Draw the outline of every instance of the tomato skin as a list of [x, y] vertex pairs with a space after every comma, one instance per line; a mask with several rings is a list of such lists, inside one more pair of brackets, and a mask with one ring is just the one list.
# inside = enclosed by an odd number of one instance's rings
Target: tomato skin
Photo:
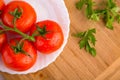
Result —
[[[5, 45], [3, 44], [7, 42], [7, 35], [5, 33], [1, 33], [0, 36], [0, 52], [2, 48], [2, 46]], [[1, 28], [0, 28], [1, 31], [3, 29]]]
[[10, 44], [6, 43], [8, 44], [5, 44], [4, 49], [2, 51], [2, 59], [5, 65], [9, 68], [16, 71], [23, 71], [27, 70], [33, 66], [35, 64], [37, 56], [37, 51], [29, 41], [25, 40], [23, 41], [24, 45], [23, 46], [23, 50], [29, 54], [30, 56], [24, 54], [20, 52], [19, 53], [15, 53], [13, 49], [10, 47], [17, 44], [16, 43], [15, 41], [19, 39], [12, 39], [11, 41], [10, 39]]
[[12, 12], [17, 8], [22, 8], [22, 14], [20, 18], [18, 20], [17, 18], [16, 25], [17, 27], [20, 31], [25, 32], [29, 31], [31, 27], [36, 21], [36, 12], [35, 11], [32, 7], [32, 6], [27, 3], [23, 1], [13, 1], [9, 3], [5, 6], [5, 7], [3, 11], [2, 18], [3, 23], [8, 26], [13, 27], [13, 19], [14, 17], [10, 14], [11, 10]]
[[2, 11], [5, 6], [5, 4], [3, 0], [0, 0], [0, 19], [1, 17]]
[[[49, 54], [55, 51], [59, 48], [60, 48], [63, 43], [64, 38], [63, 35], [62, 31], [60, 27], [56, 22], [49, 20], [44, 20], [46, 21], [38, 22], [37, 25], [41, 28], [43, 28], [43, 26], [46, 26], [46, 30], [48, 31], [47, 35], [46, 33], [44, 37], [40, 35], [35, 37], [36, 41], [32, 43], [34, 44], [34, 45], [37, 49], [38, 50], [44, 54]], [[36, 25], [32, 27], [30, 34], [32, 35], [36, 29]]]
[[2, 10], [4, 8], [5, 4], [3, 0], [0, 0], [0, 10]]

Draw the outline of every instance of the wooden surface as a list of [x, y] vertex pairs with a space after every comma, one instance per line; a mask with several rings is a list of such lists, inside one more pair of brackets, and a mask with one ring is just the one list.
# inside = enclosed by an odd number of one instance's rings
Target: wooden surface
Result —
[[[84, 14], [84, 8], [83, 11], [78, 11], [75, 7], [75, 3], [79, 0], [65, 0], [65, 2], [69, 12], [71, 21], [70, 30], [71, 28], [68, 42], [64, 50], [54, 63], [53, 63], [46, 68], [42, 70], [32, 74], [22, 75], [12, 75], [4, 73], [0, 73], [7, 79], [5, 80], [120, 80], [120, 26], [119, 26], [120, 24], [114, 23], [114, 27], [115, 26], [113, 31], [106, 29], [102, 21], [97, 22], [91, 21], [86, 18]], [[96, 48], [97, 50], [97, 55], [96, 57], [92, 57], [91, 55], [84, 51], [84, 49], [80, 50], [79, 47], [78, 43], [79, 39], [72, 37], [71, 34], [89, 29], [90, 28], [96, 28], [97, 30], [96, 38], [97, 38]], [[118, 0], [117, 0], [118, 6], [120, 3], [120, 1]], [[103, 0], [94, 0], [97, 2]]]

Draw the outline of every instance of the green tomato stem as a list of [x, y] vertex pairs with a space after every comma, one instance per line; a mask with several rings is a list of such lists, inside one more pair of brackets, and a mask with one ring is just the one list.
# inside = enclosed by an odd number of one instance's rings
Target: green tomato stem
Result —
[[11, 28], [5, 25], [1, 22], [0, 21], [0, 25], [4, 27], [3, 28], [6, 30], [4, 31], [11, 31], [15, 32], [19, 34], [24, 38], [34, 42], [35, 40], [34, 36], [30, 36], [22, 32], [15, 27], [13, 28]]

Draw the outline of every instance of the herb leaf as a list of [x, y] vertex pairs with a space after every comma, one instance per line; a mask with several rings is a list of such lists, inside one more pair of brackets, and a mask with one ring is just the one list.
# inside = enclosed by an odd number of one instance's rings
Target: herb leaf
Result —
[[91, 54], [92, 56], [96, 56], [96, 49], [94, 48], [96, 41], [95, 35], [94, 34], [96, 33], [96, 29], [90, 29], [90, 30], [78, 33], [73, 36], [80, 38], [79, 44], [80, 48], [80, 49], [85, 48], [85, 50]]
[[81, 10], [79, 9], [82, 9], [83, 6], [86, 5], [86, 14], [87, 18], [95, 21], [99, 21], [101, 16], [101, 20], [102, 18], [107, 28], [113, 30], [113, 23], [116, 19], [119, 24], [120, 20], [120, 14], [119, 13], [120, 9], [116, 4], [114, 1], [115, 0], [107, 0], [107, 2], [105, 6], [107, 6], [103, 9], [95, 9], [97, 10], [93, 9], [94, 4], [93, 6], [94, 2], [91, 0], [80, 0], [79, 3], [78, 1], [76, 5], [77, 9]]
[[87, 2], [84, 0], [80, 0], [80, 1], [76, 3], [76, 8], [78, 9], [82, 9], [83, 5]]
[[117, 19], [116, 17], [118, 23], [120, 23], [120, 15], [117, 15]]
[[79, 43], [80, 49], [84, 48], [86, 44], [86, 42], [83, 38]]
[[96, 52], [95, 48], [91, 48], [90, 51], [90, 52], [92, 56], [96, 56]]

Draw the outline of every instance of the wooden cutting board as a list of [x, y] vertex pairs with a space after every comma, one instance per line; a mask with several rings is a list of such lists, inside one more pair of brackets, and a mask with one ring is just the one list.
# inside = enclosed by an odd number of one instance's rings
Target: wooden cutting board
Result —
[[[24, 75], [12, 75], [5, 73], [0, 72], [5, 78], [7, 80], [120, 80], [120, 26], [119, 26], [120, 24], [114, 23], [114, 29], [113, 31], [105, 28], [105, 27], [102, 21], [97, 22], [91, 21], [86, 18], [84, 12], [84, 8], [82, 11], [78, 11], [75, 7], [75, 3], [79, 0], [64, 0], [68, 9], [70, 16], [71, 21], [70, 30], [71, 28], [68, 42], [64, 50], [54, 63], [53, 63], [46, 68], [42, 70], [35, 73]], [[91, 28], [96, 28], [97, 30], [96, 36], [97, 40], [96, 46], [97, 52], [97, 56], [95, 57], [93, 57], [83, 49], [81, 51], [79, 48], [78, 41], [80, 40], [70, 35], [73, 33], [80, 32], [88, 29]], [[119, 6], [120, 4], [120, 0], [116, 0]], [[101, 1], [103, 0], [94, 0], [97, 2]]]

